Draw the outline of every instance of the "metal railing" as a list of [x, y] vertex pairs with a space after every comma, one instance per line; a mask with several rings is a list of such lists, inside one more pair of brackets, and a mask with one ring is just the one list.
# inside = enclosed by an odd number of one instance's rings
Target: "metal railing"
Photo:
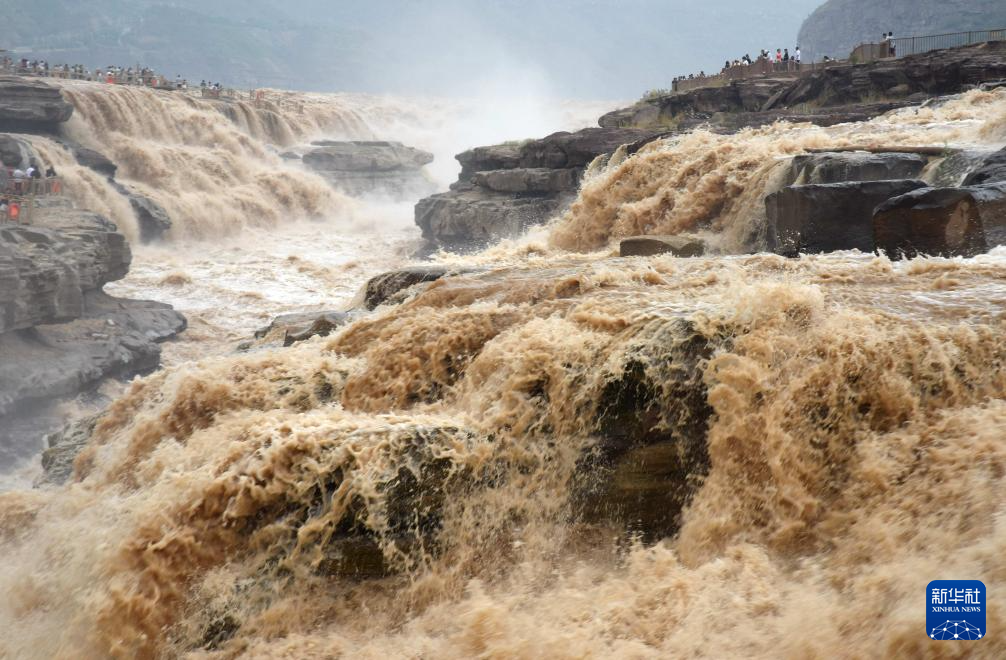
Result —
[[15, 178], [9, 175], [0, 186], [0, 224], [8, 222], [16, 224], [31, 224], [36, 206], [36, 201], [39, 196], [61, 195], [63, 191], [63, 183], [60, 177], [30, 178]]
[[678, 79], [672, 83], [672, 91], [680, 92], [698, 88], [723, 86], [734, 80], [773, 75], [798, 77], [819, 69], [840, 64], [860, 64], [888, 58], [898, 58], [937, 50], [963, 47], [993, 41], [1006, 41], [1006, 28], [898, 38], [878, 43], [864, 43], [857, 45], [847, 60], [830, 60], [826, 62], [797, 64], [792, 60], [780, 63], [770, 60], [759, 60], [747, 66], [733, 66], [725, 69], [719, 74]]
[[1001, 41], [1006, 40], [1006, 29], [973, 31], [911, 37], [897, 38], [890, 40], [894, 46], [893, 56], [898, 57], [919, 54], [936, 50], [968, 46], [993, 41]]

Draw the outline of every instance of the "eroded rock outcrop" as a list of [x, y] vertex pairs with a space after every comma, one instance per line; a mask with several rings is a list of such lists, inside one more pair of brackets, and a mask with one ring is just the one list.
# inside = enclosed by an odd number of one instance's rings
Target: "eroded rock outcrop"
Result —
[[539, 140], [474, 148], [456, 156], [463, 168], [458, 181], [451, 186], [451, 191], [423, 199], [416, 206], [415, 219], [427, 240], [433, 245], [462, 250], [479, 248], [497, 240], [518, 236], [530, 227], [544, 222], [566, 208], [574, 199], [585, 168], [599, 155], [613, 152], [625, 144], [631, 153], [660, 134], [646, 130], [590, 128], [573, 133], [560, 132]]
[[0, 225], [0, 328], [0, 333], [29, 328], [37, 325], [59, 323], [79, 318], [83, 312], [83, 297], [86, 292], [100, 289], [105, 283], [125, 277], [131, 260], [131, 251], [125, 238], [110, 221], [98, 215], [64, 206], [48, 209], [37, 209], [36, 225]]
[[385, 141], [320, 141], [312, 144], [314, 148], [302, 156], [304, 164], [327, 179], [333, 186], [351, 195], [385, 194], [401, 198], [427, 194], [434, 190], [434, 186], [422, 168], [434, 160], [433, 154], [397, 142]]
[[101, 291], [104, 284], [125, 277], [132, 259], [128, 243], [111, 222], [96, 214], [71, 208], [63, 202], [37, 209], [31, 225], [0, 225], [0, 356], [0, 418], [20, 404], [73, 394], [107, 376], [136, 373], [156, 368], [161, 353], [157, 343], [180, 333], [187, 326], [184, 317], [162, 303], [114, 299]]
[[64, 99], [58, 89], [36, 79], [13, 76], [0, 76], [0, 131], [9, 132], [38, 133], [55, 133], [61, 123], [66, 122], [73, 114], [73, 106]]

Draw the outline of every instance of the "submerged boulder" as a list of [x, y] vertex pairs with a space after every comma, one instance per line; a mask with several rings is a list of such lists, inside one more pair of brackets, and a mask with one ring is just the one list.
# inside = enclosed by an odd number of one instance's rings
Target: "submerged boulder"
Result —
[[689, 503], [710, 467], [706, 433], [712, 411], [708, 404], [702, 365], [712, 355], [713, 345], [692, 322], [682, 318], [670, 322], [654, 321], [640, 332], [640, 341], [619, 373], [613, 375], [601, 395], [595, 423], [601, 440], [582, 461], [572, 484], [574, 513], [585, 521], [616, 523], [642, 535], [648, 541], [676, 534], [684, 507]]
[[891, 199], [876, 208], [873, 224], [876, 247], [891, 256], [909, 258], [919, 255], [957, 256], [972, 256], [985, 252], [998, 245], [1006, 244], [1006, 182], [986, 185], [956, 188], [925, 188]]
[[874, 248], [873, 212], [878, 205], [889, 199], [926, 186], [921, 180], [903, 180], [852, 182], [790, 186], [768, 196], [765, 200], [768, 224], [768, 236], [770, 249], [785, 256], [795, 256], [801, 253], [817, 253], [856, 249], [865, 252], [872, 252]]
[[671, 254], [677, 257], [693, 257], [702, 256], [705, 252], [705, 243], [700, 239], [692, 237], [680, 236], [645, 235], [626, 238], [620, 242], [620, 257], [641, 256], [651, 256], [661, 254]]

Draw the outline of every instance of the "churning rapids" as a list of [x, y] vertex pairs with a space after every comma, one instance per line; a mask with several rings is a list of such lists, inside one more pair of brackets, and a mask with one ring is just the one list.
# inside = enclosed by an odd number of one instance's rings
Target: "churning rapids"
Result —
[[[1006, 143], [1006, 90], [979, 92], [859, 124], [824, 127], [777, 125], [725, 137], [699, 131], [650, 144], [634, 156], [592, 171], [571, 211], [529, 235], [471, 256], [437, 255], [459, 272], [326, 338], [236, 356], [228, 349], [271, 313], [348, 301], [365, 276], [406, 261], [417, 237], [403, 205], [343, 198], [311, 174], [283, 166], [275, 149], [321, 136], [393, 138], [425, 148], [450, 126], [387, 99], [284, 96], [275, 112], [222, 115], [192, 99], [155, 103], [153, 92], [68, 87], [78, 111], [71, 128], [76, 140], [100, 146], [122, 166], [122, 175], [179, 218], [170, 242], [138, 252], [132, 274], [113, 290], [167, 300], [195, 319], [192, 336], [166, 352], [168, 369], [131, 383], [102, 418], [65, 488], [12, 490], [0, 495], [0, 656], [49, 658], [614, 657], [1006, 657], [1006, 637], [996, 634], [967, 649], [925, 639], [923, 593], [930, 579], [960, 577], [1006, 584], [1006, 247], [971, 259], [920, 258], [901, 262], [852, 252], [788, 259], [756, 252], [764, 246], [763, 195], [778, 184], [785, 157], [808, 148], [870, 143], [990, 147]], [[703, 258], [614, 258], [613, 239], [644, 233], [703, 232], [722, 255]], [[100, 177], [74, 165], [57, 144], [35, 140], [80, 199], [136, 233]], [[989, 589], [988, 630], [1006, 627], [1006, 593]], [[469, 109], [462, 103], [422, 109], [463, 123]], [[436, 154], [476, 144], [469, 133]], [[576, 126], [570, 116], [535, 130]]]

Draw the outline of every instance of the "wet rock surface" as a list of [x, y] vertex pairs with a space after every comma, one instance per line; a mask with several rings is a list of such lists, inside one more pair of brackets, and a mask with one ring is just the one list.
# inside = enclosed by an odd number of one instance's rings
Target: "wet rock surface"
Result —
[[68, 140], [59, 141], [68, 149], [69, 149], [78, 163], [110, 178], [114, 178], [119, 167], [105, 155], [98, 151]]
[[789, 186], [765, 198], [768, 225], [769, 244], [774, 252], [787, 256], [795, 256], [801, 253], [816, 253], [855, 249], [871, 253], [874, 249], [873, 212], [878, 205], [892, 198], [926, 186], [921, 180], [904, 180], [853, 182]]
[[364, 288], [364, 305], [368, 310], [372, 310], [383, 304], [394, 301], [399, 294], [418, 284], [433, 282], [446, 276], [450, 271], [447, 267], [439, 266], [415, 266], [378, 275], [367, 282]]
[[348, 312], [334, 310], [330, 311], [301, 312], [282, 315], [275, 318], [269, 325], [259, 329], [254, 334], [256, 339], [282, 338], [283, 346], [289, 346], [295, 343], [317, 336], [327, 336], [334, 330], [349, 322], [352, 317]]
[[992, 247], [1006, 244], [1006, 182], [957, 188], [924, 188], [886, 201], [877, 208], [873, 223], [876, 247], [893, 258], [910, 258], [918, 255], [959, 256], [969, 257], [986, 252]]
[[415, 220], [425, 239], [435, 246], [461, 250], [478, 249], [498, 240], [518, 236], [530, 227], [540, 224], [566, 209], [575, 197], [585, 168], [598, 156], [610, 153], [626, 144], [631, 154], [660, 134], [653, 131], [615, 128], [590, 128], [575, 132], [559, 132], [538, 140], [478, 147], [455, 156], [463, 168], [458, 181], [451, 186], [451, 191], [423, 199], [416, 205]]
[[788, 184], [827, 184], [845, 182], [908, 179], [918, 178], [929, 162], [929, 158], [921, 154], [900, 153], [831, 152], [796, 155], [792, 160], [788, 177]]
[[1006, 147], [985, 157], [980, 165], [966, 176], [963, 182], [963, 186], [969, 186], [1006, 181]]
[[42, 474], [35, 484], [38, 486], [57, 486], [66, 483], [70, 478], [73, 472], [74, 461], [90, 440], [96, 425], [105, 413], [100, 413], [95, 415], [80, 419], [53, 433], [46, 435], [45, 440], [46, 447], [42, 454]]
[[158, 203], [130, 187], [115, 181], [110, 181], [114, 188], [121, 194], [128, 199], [137, 221], [140, 232], [140, 240], [144, 243], [150, 243], [162, 239], [171, 228], [173, 223], [166, 210]]

